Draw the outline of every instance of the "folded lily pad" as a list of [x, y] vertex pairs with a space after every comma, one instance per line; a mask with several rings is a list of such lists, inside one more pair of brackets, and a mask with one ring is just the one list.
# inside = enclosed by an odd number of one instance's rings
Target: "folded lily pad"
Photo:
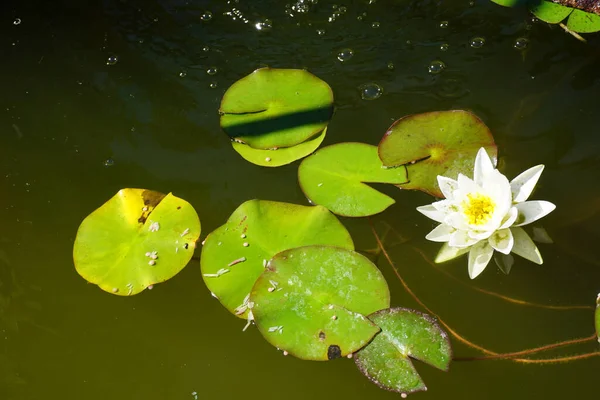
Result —
[[313, 360], [326, 360], [345, 356], [360, 349], [379, 331], [379, 327], [364, 316], [379, 310], [389, 307], [390, 297], [388, 287], [384, 277], [374, 264], [364, 256], [351, 250], [325, 246], [306, 246], [281, 252], [272, 258], [252, 289], [250, 300], [257, 327], [266, 339], [276, 347], [302, 359]]
[[333, 113], [333, 93], [328, 84], [305, 70], [295, 69], [281, 69], [261, 68], [234, 83], [224, 94], [220, 107], [221, 118], [220, 122], [223, 129], [231, 138], [257, 149], [269, 149], [295, 146], [321, 133], [327, 125]]
[[356, 364], [363, 374], [380, 387], [392, 391], [407, 394], [428, 389], [415, 369], [411, 358], [421, 361], [443, 371], [447, 371], [452, 357], [450, 342], [446, 333], [442, 330], [434, 319], [429, 316], [413, 310], [402, 308], [391, 308], [374, 313], [368, 317], [381, 328], [381, 332], [364, 348], [359, 351], [354, 357]]
[[305, 194], [313, 203], [323, 205], [336, 214], [346, 216], [358, 217], [372, 215], [383, 211], [395, 202], [392, 198], [368, 186], [364, 182], [400, 184], [407, 182], [406, 168], [402, 166], [395, 168], [385, 168], [377, 154], [377, 147], [361, 143], [341, 143], [322, 148], [312, 155], [303, 160], [298, 171], [298, 177], [301, 188]]
[[201, 255], [201, 269], [204, 281], [209, 289], [230, 312], [242, 318], [246, 318], [248, 314], [248, 296], [258, 277], [263, 273], [267, 261], [280, 252], [291, 248], [310, 245], [331, 245], [353, 250], [353, 242], [347, 230], [326, 208], [319, 206], [314, 207], [262, 200], [250, 200], [239, 206], [233, 213], [225, 224], [209, 234], [205, 241]]
[[200, 234], [200, 221], [193, 207], [186, 201], [172, 195], [141, 189], [122, 189], [106, 203], [86, 217], [79, 227], [74, 244], [73, 254], [74, 262], [77, 272], [90, 283], [94, 283], [107, 292], [122, 296], [135, 295], [151, 285], [168, 280], [182, 270], [190, 260], [194, 252], [196, 242]]
[[392, 166], [407, 165], [409, 182], [398, 186], [402, 188], [420, 190], [438, 197], [443, 197], [437, 182], [437, 176], [441, 175], [454, 179], [461, 173], [468, 176], [472, 176], [476, 154], [481, 147], [485, 148], [495, 164], [497, 159], [497, 148], [489, 128], [476, 116], [468, 111], [458, 110], [451, 110], [411, 115], [397, 120], [388, 130], [379, 144], [379, 156], [385, 166]]
[[252, 163], [257, 165], [269, 167], [277, 167], [291, 163], [312, 153], [320, 146], [325, 137], [327, 128], [325, 128], [319, 135], [295, 146], [276, 149], [278, 150], [263, 150], [253, 148], [245, 144], [233, 141], [232, 146], [243, 158]]

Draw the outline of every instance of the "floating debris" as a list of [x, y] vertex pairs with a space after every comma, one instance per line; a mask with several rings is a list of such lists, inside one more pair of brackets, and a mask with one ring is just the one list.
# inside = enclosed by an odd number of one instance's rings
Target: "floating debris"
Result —
[[229, 263], [228, 266], [230, 267], [232, 266], [246, 261], [246, 257], [242, 257], [240, 258], [235, 260]]

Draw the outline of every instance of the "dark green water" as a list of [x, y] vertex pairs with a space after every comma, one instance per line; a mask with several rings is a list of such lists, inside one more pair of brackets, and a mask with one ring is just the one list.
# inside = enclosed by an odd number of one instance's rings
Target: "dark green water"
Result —
[[[471, 285], [548, 305], [592, 304], [600, 288], [600, 270], [596, 244], [600, 238], [600, 142], [597, 118], [600, 96], [600, 40], [592, 35], [584, 45], [557, 28], [533, 22], [524, 10], [505, 9], [486, 1], [321, 1], [289, 16], [284, 1], [70, 1], [11, 1], [0, 6], [0, 227], [0, 399], [194, 399], [194, 391], [199, 399], [390, 399], [400, 397], [374, 387], [347, 359], [318, 364], [285, 357], [264, 341], [256, 329], [241, 333], [244, 322], [229, 315], [204, 287], [196, 260], [170, 281], [132, 298], [113, 297], [78, 277], [72, 262], [72, 243], [81, 220], [121, 188], [138, 187], [173, 193], [193, 204], [201, 218], [204, 236], [223, 223], [240, 203], [255, 198], [307, 204], [296, 182], [297, 164], [271, 170], [249, 164], [231, 149], [228, 139], [219, 129], [217, 111], [221, 96], [230, 84], [260, 66], [307, 68], [334, 88], [337, 109], [324, 144], [352, 141], [376, 144], [393, 120], [412, 113], [461, 108], [475, 111], [492, 129], [500, 150], [502, 170], [510, 177], [539, 162], [547, 165], [534, 197], [554, 202], [558, 209], [542, 222], [556, 243], [539, 247], [546, 261], [541, 267], [519, 259], [508, 277], [492, 265], [475, 282], [468, 281], [465, 258], [441, 266], [469, 287], [440, 273], [414, 251], [415, 246], [432, 258], [438, 247], [423, 238], [433, 225], [413, 208], [432, 201], [426, 194], [386, 188], [398, 203], [373, 219], [378, 229], [389, 223], [408, 241], [400, 245], [392, 236], [386, 243], [395, 262], [414, 291], [459, 332], [494, 351], [510, 351], [593, 334], [592, 310], [558, 311], [513, 305], [471, 290]], [[597, 398], [598, 357], [582, 361], [544, 366], [495, 361], [453, 363], [448, 374], [417, 365], [430, 390], [410, 397], [426, 399], [529, 399]], [[397, 281], [383, 257], [376, 260], [390, 282], [393, 306], [416, 306]], [[365, 220], [344, 220], [360, 250], [376, 246]], [[375, 100], [362, 100], [358, 87], [371, 82], [383, 87], [383, 95]], [[595, 343], [548, 353], [548, 357], [598, 350]], [[437, 59], [447, 66], [440, 74], [428, 73], [428, 65]], [[453, 341], [457, 357], [477, 354]], [[258, 31], [254, 24], [269, 17], [272, 29]], [[344, 49], [353, 49], [354, 56], [342, 63], [337, 56]], [[529, 40], [526, 49], [514, 48], [520, 37]], [[469, 45], [478, 36], [486, 39], [483, 47]], [[207, 11], [213, 12], [209, 22], [200, 17]]]

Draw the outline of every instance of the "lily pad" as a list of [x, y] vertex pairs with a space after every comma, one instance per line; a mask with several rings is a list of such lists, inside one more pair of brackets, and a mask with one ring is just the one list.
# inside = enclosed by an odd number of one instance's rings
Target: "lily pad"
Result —
[[231, 138], [257, 149], [269, 149], [295, 146], [321, 133], [327, 125], [333, 113], [333, 93], [328, 84], [305, 70], [295, 69], [281, 69], [261, 68], [234, 83], [224, 94], [220, 108], [222, 128]]
[[288, 250], [275, 255], [269, 262], [264, 272], [256, 282], [251, 292], [250, 301], [253, 305], [252, 309], [257, 327], [266, 339], [276, 347], [302, 359], [311, 360], [326, 360], [345, 356], [362, 348], [380, 329], [364, 315], [389, 307], [390, 297], [388, 287], [384, 277], [374, 264], [361, 254], [342, 248], [322, 246], [308, 246]]
[[201, 269], [204, 281], [209, 289], [230, 312], [242, 318], [248, 318], [248, 296], [254, 284], [265, 268], [266, 262], [279, 252], [296, 247], [311, 245], [325, 245], [338, 246], [350, 250], [354, 249], [352, 240], [347, 230], [326, 208], [319, 206], [302, 206], [293, 204], [260, 200], [250, 200], [239, 206], [225, 224], [209, 234], [204, 243], [201, 259]]
[[346, 216], [358, 217], [372, 215], [383, 211], [395, 202], [392, 198], [368, 186], [363, 182], [400, 184], [407, 182], [406, 168], [402, 166], [395, 168], [385, 168], [377, 154], [377, 147], [361, 143], [341, 143], [322, 148], [312, 155], [303, 160], [299, 168], [298, 174], [300, 186], [305, 194], [313, 203], [323, 205], [336, 214]]
[[233, 147], [243, 158], [252, 163], [257, 165], [269, 167], [277, 167], [291, 163], [312, 153], [320, 146], [325, 137], [327, 128], [325, 128], [319, 135], [295, 146], [283, 148], [276, 150], [266, 150], [256, 149], [242, 143], [236, 142], [232, 142]]
[[573, 12], [573, 8], [568, 7], [548, 1], [542, 1], [537, 3], [530, 7], [530, 11], [538, 18], [543, 21], [552, 24], [556, 24], [562, 21]]
[[153, 284], [163, 282], [173, 277], [185, 267], [193, 255], [196, 242], [200, 234], [200, 221], [194, 209], [188, 202], [173, 195], [142, 189], [122, 189], [106, 203], [86, 217], [79, 227], [74, 245], [73, 254], [74, 262], [77, 272], [88, 281], [111, 293], [124, 296], [135, 295]]
[[509, 7], [513, 7], [525, 4], [531, 0], [490, 0], [493, 2], [502, 6]]
[[450, 342], [446, 333], [442, 330], [434, 319], [427, 315], [413, 310], [402, 308], [394, 308], [380, 311], [368, 317], [381, 328], [381, 332], [364, 348], [356, 354], [355, 359], [356, 364], [363, 374], [380, 387], [392, 391], [407, 394], [428, 389], [416, 370], [411, 359], [416, 359], [443, 371], [447, 371], [452, 357]]
[[459, 110], [431, 112], [404, 117], [396, 121], [388, 130], [379, 144], [379, 156], [385, 166], [397, 166], [407, 164], [409, 182], [399, 186], [399, 188], [420, 190], [437, 197], [443, 197], [437, 182], [437, 176], [441, 175], [454, 179], [461, 173], [468, 176], [472, 176], [476, 154], [480, 148], [484, 146], [495, 165], [497, 160], [497, 148], [489, 128], [476, 116], [468, 111]]
[[575, 32], [584, 33], [591, 33], [600, 31], [600, 15], [582, 11], [583, 10], [573, 10], [567, 22], [567, 27], [571, 30]]
[[598, 294], [597, 301], [596, 299], [597, 305], [595, 313], [595, 319], [596, 335], [598, 339], [599, 343], [600, 341], [600, 294]]

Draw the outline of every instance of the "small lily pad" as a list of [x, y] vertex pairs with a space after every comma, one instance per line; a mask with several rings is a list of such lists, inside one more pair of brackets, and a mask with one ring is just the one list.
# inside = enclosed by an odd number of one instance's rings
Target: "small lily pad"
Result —
[[305, 70], [295, 69], [281, 69], [261, 68], [234, 83], [224, 94], [220, 108], [222, 128], [231, 138], [257, 149], [269, 149], [295, 146], [321, 133], [327, 125], [333, 113], [333, 93], [328, 84]]
[[362, 348], [380, 329], [364, 315], [389, 307], [390, 297], [388, 287], [384, 277], [374, 264], [361, 254], [342, 248], [322, 246], [309, 246], [287, 250], [274, 256], [252, 289], [250, 300], [254, 304], [252, 309], [257, 327], [266, 339], [276, 347], [302, 359], [313, 360], [326, 360], [345, 356]]
[[575, 32], [582, 33], [591, 33], [600, 31], [600, 15], [595, 14], [574, 9], [567, 22], [567, 27], [571, 30]]
[[381, 328], [381, 332], [364, 348], [358, 352], [354, 358], [357, 366], [363, 374], [380, 387], [388, 390], [405, 394], [427, 390], [426, 386], [414, 367], [411, 358], [421, 361], [443, 371], [447, 371], [452, 357], [450, 342], [446, 333], [442, 330], [434, 319], [427, 315], [413, 310], [402, 308], [391, 308], [374, 313], [368, 317]]
[[283, 148], [276, 150], [266, 150], [256, 149], [242, 143], [236, 142], [232, 142], [233, 147], [243, 158], [252, 163], [257, 165], [269, 167], [277, 167], [291, 163], [312, 153], [320, 146], [325, 137], [327, 129], [324, 129], [319, 135], [295, 146]]
[[556, 24], [562, 21], [573, 12], [573, 8], [568, 7], [548, 1], [542, 1], [536, 3], [530, 7], [530, 11], [538, 18], [543, 21], [552, 24]]
[[395, 202], [392, 198], [368, 186], [363, 182], [400, 184], [407, 182], [406, 168], [402, 166], [395, 168], [385, 168], [377, 154], [377, 147], [361, 143], [341, 143], [322, 148], [312, 155], [303, 160], [299, 168], [298, 174], [300, 186], [305, 194], [312, 202], [325, 206], [336, 214], [345, 216], [358, 217], [372, 215], [383, 211]]
[[509, 7], [513, 7], [525, 4], [526, 3], [531, 0], [490, 0], [493, 2], [502, 6]]
[[595, 313], [595, 319], [596, 335], [598, 339], [599, 343], [600, 341], [600, 294], [598, 294], [597, 301], [596, 299], [597, 305]]
[[196, 242], [200, 234], [200, 221], [193, 207], [186, 201], [170, 194], [141, 189], [122, 189], [106, 203], [86, 217], [79, 227], [74, 245], [73, 254], [74, 262], [77, 272], [88, 281], [113, 294], [125, 296], [137, 294], [151, 285], [165, 281], [174, 276], [185, 267], [193, 255]]
[[201, 269], [204, 281], [209, 289], [230, 312], [242, 318], [246, 318], [248, 313], [248, 296], [256, 280], [263, 272], [267, 263], [275, 254], [291, 248], [310, 245], [331, 245], [353, 250], [353, 242], [346, 228], [326, 208], [319, 206], [302, 206], [293, 204], [260, 200], [250, 200], [239, 206], [233, 213], [225, 224], [209, 234], [205, 241], [201, 255]]
[[476, 154], [481, 147], [485, 148], [495, 164], [497, 159], [497, 148], [489, 128], [476, 116], [468, 111], [458, 110], [431, 112], [404, 117], [396, 121], [388, 130], [379, 144], [379, 156], [385, 166], [392, 166], [407, 165], [409, 182], [398, 186], [403, 189], [414, 189], [423, 191], [437, 197], [443, 197], [437, 182], [437, 176], [441, 175], [454, 179], [461, 173], [468, 176], [472, 176]]

